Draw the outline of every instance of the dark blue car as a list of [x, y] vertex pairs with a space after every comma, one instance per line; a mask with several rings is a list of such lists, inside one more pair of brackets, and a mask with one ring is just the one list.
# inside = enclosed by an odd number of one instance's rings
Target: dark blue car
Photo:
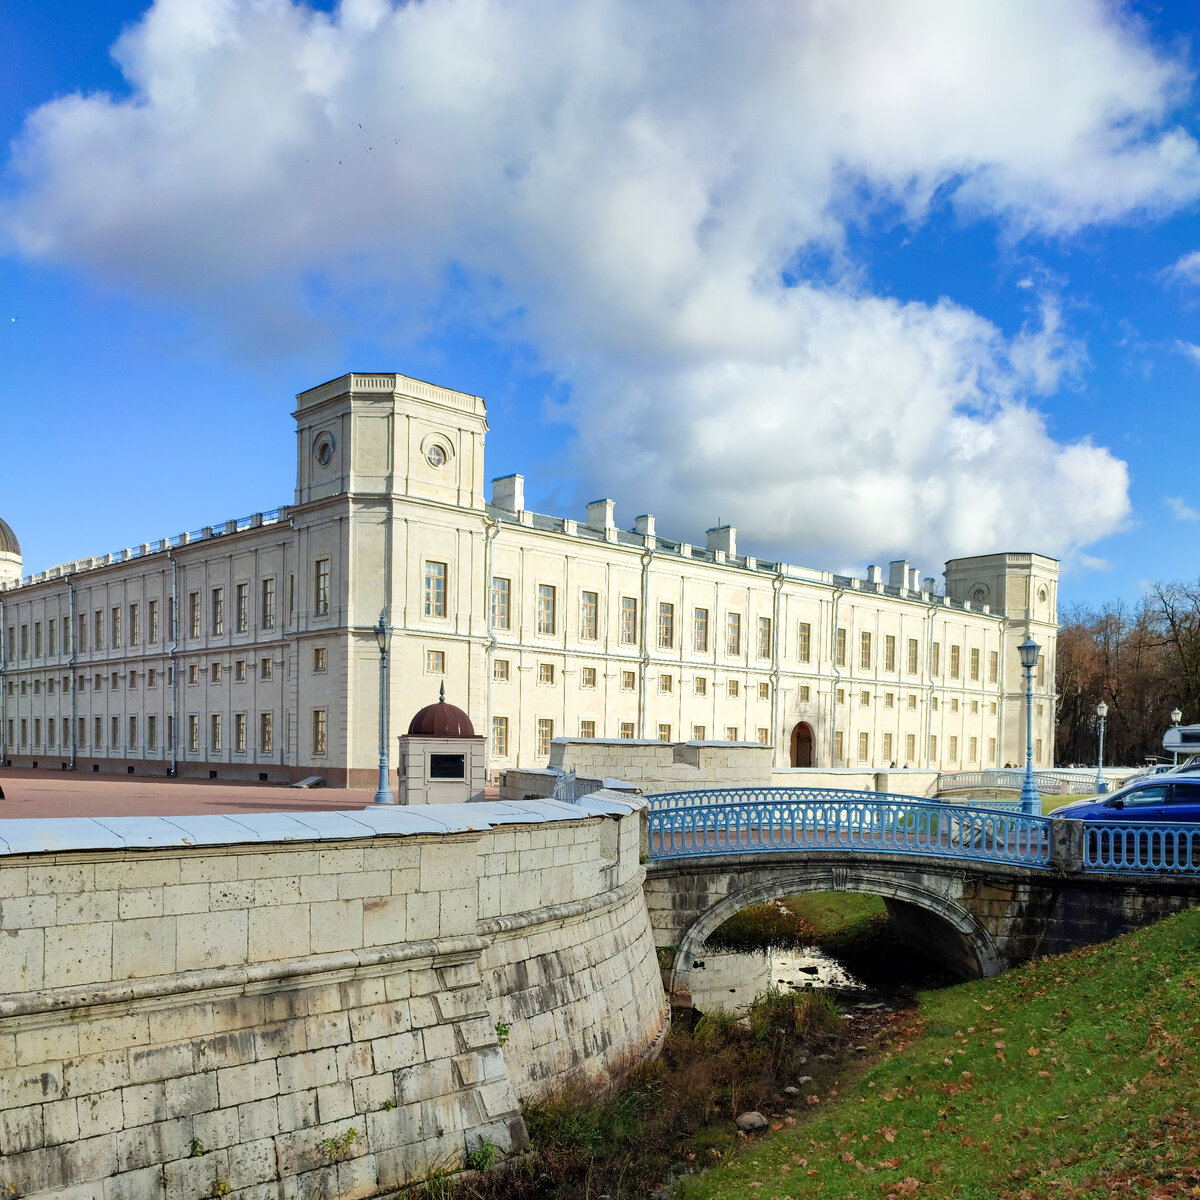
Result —
[[1054, 810], [1052, 817], [1078, 819], [1090, 821], [1155, 822], [1182, 823], [1200, 821], [1200, 778], [1193, 775], [1177, 775], [1163, 774], [1132, 784], [1103, 798], [1081, 799]]

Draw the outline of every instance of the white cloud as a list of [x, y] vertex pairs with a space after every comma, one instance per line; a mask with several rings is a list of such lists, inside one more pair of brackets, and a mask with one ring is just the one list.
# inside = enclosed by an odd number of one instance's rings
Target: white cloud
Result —
[[[575, 463], [586, 482], [658, 511], [685, 537], [718, 512], [778, 551], [941, 554], [1024, 547], [1059, 553], [1118, 528], [1128, 513], [1126, 466], [1100, 446], [1056, 442], [1027, 397], [1050, 394], [1083, 358], [1045, 294], [1037, 321], [1013, 339], [955, 303], [907, 304], [870, 295], [845, 250], [846, 227], [897, 207], [915, 224], [942, 205], [998, 217], [1011, 231], [1064, 235], [1088, 225], [1172, 210], [1200, 195], [1200, 152], [1170, 114], [1190, 82], [1182, 66], [1154, 53], [1132, 19], [1095, 0], [1019, 0], [989, 7], [944, 0], [715, 5], [627, 0], [444, 0], [395, 8], [383, 0], [349, 0], [331, 17], [279, 0], [161, 0], [116, 48], [132, 97], [66, 96], [32, 113], [12, 158], [17, 187], [0, 220], [11, 246], [28, 258], [67, 262], [204, 314], [250, 345], [292, 345], [329, 324], [405, 336], [453, 315], [493, 334], [526, 343], [569, 388]], [[780, 274], [808, 251], [825, 252], [843, 271], [834, 283], [783, 286]]]
[[1186, 341], [1179, 340], [1176, 343], [1177, 348], [1197, 365], [1200, 366], [1200, 346]]
[[1180, 257], [1169, 270], [1168, 274], [1176, 279], [1189, 284], [1200, 284], [1200, 251], [1193, 251]]
[[1190, 505], [1180, 496], [1165, 497], [1164, 502], [1171, 511], [1176, 520], [1192, 522], [1200, 521], [1200, 511]]

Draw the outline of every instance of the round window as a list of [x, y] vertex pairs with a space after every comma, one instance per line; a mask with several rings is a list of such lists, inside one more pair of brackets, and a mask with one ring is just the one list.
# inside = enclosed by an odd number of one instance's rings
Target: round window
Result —
[[426, 456], [428, 463], [435, 468], [440, 468], [445, 464], [447, 457], [445, 449], [440, 445], [435, 443], [429, 447]]
[[1040, 588], [1037, 594], [1038, 601], [1042, 603], [1046, 602], [1047, 596], [1047, 592], [1045, 588]]
[[323, 467], [328, 466], [332, 460], [334, 452], [334, 440], [331, 434], [321, 433], [317, 438], [314, 444], [314, 456], [319, 465]]

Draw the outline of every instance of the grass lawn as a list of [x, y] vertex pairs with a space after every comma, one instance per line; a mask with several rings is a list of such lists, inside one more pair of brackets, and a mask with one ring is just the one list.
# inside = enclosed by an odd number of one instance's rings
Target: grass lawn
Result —
[[791, 911], [802, 918], [820, 935], [828, 935], [865, 919], [885, 915], [886, 909], [883, 900], [878, 897], [856, 893], [811, 893], [788, 897], [783, 902]]
[[681, 1183], [680, 1195], [690, 1200], [796, 1200], [802, 1197], [890, 1200], [908, 1196], [962, 1200], [1200, 1196], [1200, 910], [1192, 910], [1108, 944], [1034, 962], [1000, 977], [924, 994], [907, 1036], [883, 1060], [829, 1092], [809, 1092], [800, 1103], [808, 1115], [795, 1126], [744, 1143], [740, 1153]]

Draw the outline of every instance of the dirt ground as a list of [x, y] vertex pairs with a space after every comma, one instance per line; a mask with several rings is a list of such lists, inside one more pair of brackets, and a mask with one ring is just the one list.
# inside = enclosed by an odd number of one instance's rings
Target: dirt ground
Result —
[[20, 770], [0, 768], [0, 818], [19, 818], [184, 815], [221, 813], [338, 810], [362, 808], [373, 803], [373, 789], [300, 789], [277, 784], [240, 784], [209, 780], [123, 777], [41, 770]]

